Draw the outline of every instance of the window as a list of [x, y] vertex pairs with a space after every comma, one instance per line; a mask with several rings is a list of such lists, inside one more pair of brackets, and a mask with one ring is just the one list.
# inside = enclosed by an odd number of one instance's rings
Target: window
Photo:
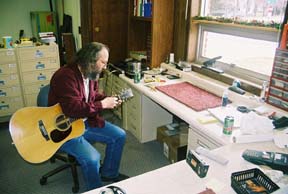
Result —
[[[276, 48], [277, 48], [280, 35], [280, 30], [266, 26], [277, 23], [281, 24], [283, 20], [286, 6], [287, 0], [208, 0], [203, 0], [201, 8], [201, 16], [215, 18], [217, 18], [223, 21], [223, 23], [204, 22], [200, 22], [199, 26], [199, 30], [197, 58], [200, 61], [204, 61], [219, 56], [223, 56], [215, 66], [224, 69], [226, 73], [230, 73], [248, 80], [260, 83], [264, 80], [268, 80], [271, 74], [274, 58]], [[225, 24], [227, 20], [242, 24], [244, 25], [237, 25], [229, 23], [230, 25]], [[259, 24], [265, 27], [258, 27]]]

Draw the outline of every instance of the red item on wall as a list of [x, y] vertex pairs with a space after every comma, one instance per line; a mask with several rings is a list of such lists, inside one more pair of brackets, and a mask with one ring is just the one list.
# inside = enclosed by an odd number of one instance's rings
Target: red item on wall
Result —
[[49, 24], [53, 22], [53, 14], [50, 14], [46, 16], [46, 22]]
[[162, 92], [180, 102], [191, 108], [196, 111], [201, 111], [210, 108], [214, 108], [220, 106], [222, 101], [221, 97], [215, 95], [209, 92], [195, 86], [188, 82], [184, 82], [180, 83], [161, 86], [158, 86], [155, 88]]
[[287, 38], [288, 34], [288, 24], [285, 24], [284, 27], [280, 43], [280, 47], [278, 48], [286, 50], [287, 48], [287, 40], [288, 36]]

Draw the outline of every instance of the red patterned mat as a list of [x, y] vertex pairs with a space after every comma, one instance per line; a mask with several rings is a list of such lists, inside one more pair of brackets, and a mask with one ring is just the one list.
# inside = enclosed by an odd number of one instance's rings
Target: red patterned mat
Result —
[[156, 88], [160, 91], [173, 98], [191, 108], [195, 110], [196, 111], [200, 111], [204, 110], [208, 108], [212, 108], [217, 107], [221, 105], [222, 101], [221, 97], [219, 97], [211, 93], [197, 87], [187, 82], [182, 82], [180, 83], [161, 86], [157, 86]]

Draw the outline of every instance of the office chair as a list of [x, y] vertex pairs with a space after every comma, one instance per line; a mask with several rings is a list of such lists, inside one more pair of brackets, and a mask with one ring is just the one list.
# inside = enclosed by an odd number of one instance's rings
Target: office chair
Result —
[[[77, 166], [78, 164], [75, 158], [72, 156], [66, 153], [62, 152], [56, 152], [52, 157], [50, 160], [51, 163], [55, 163], [55, 159], [60, 160], [64, 162], [64, 164], [50, 171], [41, 177], [40, 182], [41, 185], [45, 185], [47, 182], [48, 177], [50, 177], [68, 168], [72, 169], [71, 170], [74, 184], [72, 188], [72, 192], [76, 194], [79, 190], [79, 182], [77, 172]], [[40, 91], [37, 97], [37, 106], [42, 107], [47, 107], [48, 105], [48, 95], [50, 87], [50, 85], [46, 85], [40, 89]]]

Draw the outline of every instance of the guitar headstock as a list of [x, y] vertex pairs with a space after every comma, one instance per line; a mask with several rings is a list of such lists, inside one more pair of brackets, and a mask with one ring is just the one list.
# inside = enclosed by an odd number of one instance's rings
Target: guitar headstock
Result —
[[127, 88], [129, 89], [124, 89], [117, 95], [117, 99], [118, 98], [120, 99], [124, 102], [133, 97], [134, 96], [131, 88]]

